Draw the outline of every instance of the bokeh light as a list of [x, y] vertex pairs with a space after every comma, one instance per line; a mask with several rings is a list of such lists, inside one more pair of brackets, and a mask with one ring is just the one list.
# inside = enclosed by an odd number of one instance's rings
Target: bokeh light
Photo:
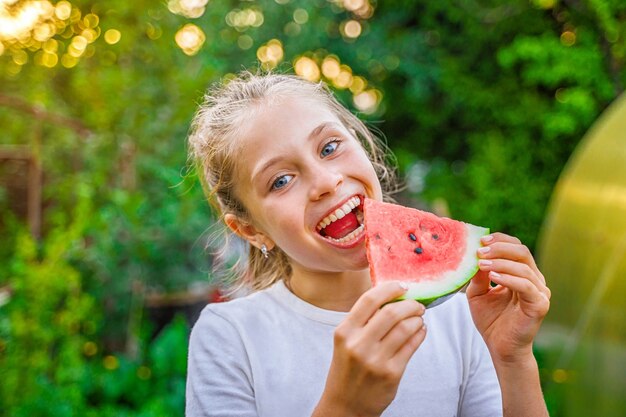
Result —
[[350, 20], [343, 23], [340, 28], [342, 35], [346, 37], [351, 39], [355, 39], [361, 35], [362, 31], [362, 26], [358, 21], [354, 20]]
[[87, 356], [91, 356], [95, 355], [98, 351], [98, 347], [97, 347], [96, 343], [92, 342], [93, 341], [89, 341], [84, 344], [83, 349], [83, 353]]
[[238, 46], [243, 50], [247, 50], [251, 48], [252, 47], [254, 42], [253, 38], [247, 35], [242, 35], [238, 37], [237, 42]]
[[72, 68], [76, 66], [78, 62], [77, 58], [69, 54], [64, 54], [61, 58], [61, 65], [66, 68]]
[[206, 39], [204, 32], [197, 26], [193, 24], [187, 24], [176, 33], [175, 38], [176, 43], [186, 55], [192, 56], [198, 53], [202, 47]]
[[353, 101], [356, 108], [366, 114], [370, 114], [374, 113], [377, 109], [381, 99], [382, 99], [382, 93], [375, 89], [368, 89], [357, 94], [353, 96]]
[[257, 57], [261, 63], [262, 67], [266, 69], [272, 69], [276, 67], [282, 60], [284, 56], [283, 46], [281, 42], [276, 39], [272, 39], [265, 44], [260, 47], [257, 51]]
[[121, 37], [121, 32], [118, 30], [114, 29], [110, 29], [106, 31], [104, 36], [105, 42], [112, 45], [117, 43], [120, 41]]
[[568, 100], [568, 98], [567, 89], [563, 88], [559, 88], [555, 93], [555, 97], [558, 102], [562, 103], [566, 103]]
[[571, 31], [568, 30], [563, 32], [560, 37], [560, 40], [562, 44], [569, 47], [569, 46], [573, 46], [576, 42], [576, 36], [575, 32]]
[[159, 39], [162, 35], [163, 34], [163, 30], [158, 26], [148, 22], [146, 30], [146, 34], [151, 40], [155, 40]]
[[59, 1], [55, 6], [55, 14], [58, 19], [63, 20], [67, 20], [70, 16], [72, 8], [71, 4], [67, 1]]
[[356, 95], [357, 94], [361, 93], [366, 87], [367, 86], [367, 82], [363, 77], [359, 76], [355, 76], [353, 77], [352, 78], [352, 82], [349, 88], [352, 93]]
[[25, 41], [34, 29], [53, 17], [55, 13], [55, 7], [48, 1], [30, 1], [23, 4], [15, 10], [9, 11], [3, 4], [0, 8], [0, 41]]
[[119, 366], [119, 361], [116, 356], [110, 355], [106, 355], [103, 360], [103, 364], [104, 368], [111, 371], [117, 369]]
[[287, 23], [284, 28], [284, 33], [289, 36], [292, 37], [299, 35], [301, 32], [301, 26], [297, 23], [292, 21]]
[[321, 51], [314, 54], [313, 58], [306, 56], [299, 57], [294, 62], [295, 72], [300, 76], [308, 80], [318, 82], [322, 76], [327, 83], [340, 90], [347, 89], [353, 94], [353, 101], [356, 107], [361, 111], [368, 114], [374, 113], [377, 110], [382, 98], [382, 92], [375, 89], [367, 89], [368, 83], [364, 77], [353, 74], [352, 68], [346, 64], [342, 64], [338, 56], [332, 54], [323, 56]]
[[295, 10], [293, 14], [293, 18], [294, 22], [300, 25], [301, 25], [305, 24], [308, 20], [309, 16], [308, 17], [308, 12], [304, 9], [299, 8]]
[[264, 22], [264, 17], [262, 11], [257, 8], [246, 8], [244, 9], [233, 9], [226, 15], [225, 20], [228, 25], [241, 32], [245, 31], [251, 27], [260, 27]]
[[44, 66], [45, 67], [52, 68], [57, 65], [58, 61], [58, 57], [55, 53], [51, 53], [40, 50], [35, 54], [34, 58], [34, 62], [38, 65]]
[[200, 17], [205, 13], [206, 7], [208, 0], [168, 0], [168, 7], [169, 11], [175, 14], [181, 15], [188, 18], [196, 18]]
[[296, 59], [294, 64], [294, 68], [297, 75], [309, 81], [316, 82], [320, 80], [320, 69], [317, 64], [314, 60], [305, 56], [303, 56]]
[[374, 8], [373, 7], [368, 0], [335, 0], [336, 3], [341, 6], [348, 11], [352, 13], [356, 16], [363, 19], [368, 19], [372, 17], [374, 12]]
[[337, 88], [342, 89], [349, 88], [352, 82], [353, 77], [351, 68], [346, 65], [342, 65], [340, 68], [340, 72], [334, 80], [334, 84]]
[[331, 80], [335, 79], [339, 75], [341, 70], [339, 61], [337, 57], [333, 56], [327, 56], [322, 63], [322, 72], [325, 77]]
[[95, 49], [91, 44], [95, 42], [101, 34], [100, 23], [100, 17], [95, 13], [88, 13], [83, 17], [81, 11], [67, 1], [60, 1], [54, 5], [49, 1], [45, 0], [33, 1], [11, 1], [5, 0], [0, 2], [0, 55], [10, 50], [14, 65], [7, 66], [6, 71], [9, 75], [16, 75], [20, 70], [20, 66], [29, 61], [28, 54], [32, 54], [34, 64], [53, 69], [59, 62], [74, 65], [79, 61], [64, 59], [61, 53], [65, 51], [74, 58], [91, 56], [95, 53]]
[[21, 50], [15, 50], [14, 52], [13, 50], [12, 58], [15, 63], [20, 66], [26, 64], [28, 61], [28, 55], [25, 51]]

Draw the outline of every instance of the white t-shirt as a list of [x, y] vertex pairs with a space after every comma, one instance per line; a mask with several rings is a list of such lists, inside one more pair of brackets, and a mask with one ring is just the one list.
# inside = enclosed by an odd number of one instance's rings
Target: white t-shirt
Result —
[[[296, 297], [281, 281], [267, 289], [233, 301], [207, 305], [194, 327], [190, 336], [186, 405], [186, 417], [309, 417], [317, 404], [323, 391], [333, 352], [333, 333], [336, 326], [346, 317], [347, 313], [325, 310], [312, 305]], [[486, 417], [502, 415], [501, 393], [491, 359], [483, 340], [473, 324], [464, 294], [459, 294], [440, 306], [427, 310], [424, 317], [428, 327], [427, 337], [409, 362], [398, 389], [396, 397], [382, 415], [386, 417]]]

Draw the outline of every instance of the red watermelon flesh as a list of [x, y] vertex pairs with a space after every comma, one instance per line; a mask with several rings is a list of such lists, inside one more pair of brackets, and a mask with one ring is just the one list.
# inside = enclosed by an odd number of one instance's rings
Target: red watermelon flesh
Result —
[[365, 199], [364, 206], [364, 222], [366, 234], [366, 245], [371, 277], [373, 285], [386, 281], [402, 281], [408, 283], [409, 289], [403, 298], [413, 298], [427, 305], [442, 297], [455, 292], [464, 287], [474, 275], [478, 269], [477, 249], [481, 247], [480, 238], [489, 233], [489, 229], [438, 216], [431, 213], [394, 204]]

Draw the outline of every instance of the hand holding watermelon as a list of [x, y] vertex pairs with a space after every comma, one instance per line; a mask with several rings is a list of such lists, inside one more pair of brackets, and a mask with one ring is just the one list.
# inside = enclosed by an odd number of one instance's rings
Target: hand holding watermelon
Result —
[[426, 335], [426, 327], [422, 319], [425, 309], [423, 305], [413, 300], [389, 303], [406, 293], [407, 287], [396, 282], [386, 282], [365, 292], [357, 301], [347, 317], [335, 330], [334, 339], [334, 352], [323, 396], [313, 416], [338, 415], [379, 416], [387, 407], [395, 397], [399, 383], [408, 362], [412, 355], [423, 342]]
[[[482, 239], [483, 247], [478, 250], [480, 270], [473, 279], [467, 291], [467, 295], [473, 319], [488, 346], [496, 365], [500, 362], [508, 363], [523, 362], [532, 357], [532, 343], [543, 319], [548, 311], [550, 303], [550, 291], [529, 250], [516, 238], [500, 233], [495, 233]], [[490, 285], [491, 281], [497, 284], [494, 288]]]

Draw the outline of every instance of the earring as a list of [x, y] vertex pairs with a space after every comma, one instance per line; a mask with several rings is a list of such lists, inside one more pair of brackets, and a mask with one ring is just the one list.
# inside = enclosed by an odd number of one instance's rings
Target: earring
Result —
[[268, 250], [265, 244], [262, 244], [261, 249], [261, 251], [265, 259], [267, 259], [269, 257], [268, 254]]

